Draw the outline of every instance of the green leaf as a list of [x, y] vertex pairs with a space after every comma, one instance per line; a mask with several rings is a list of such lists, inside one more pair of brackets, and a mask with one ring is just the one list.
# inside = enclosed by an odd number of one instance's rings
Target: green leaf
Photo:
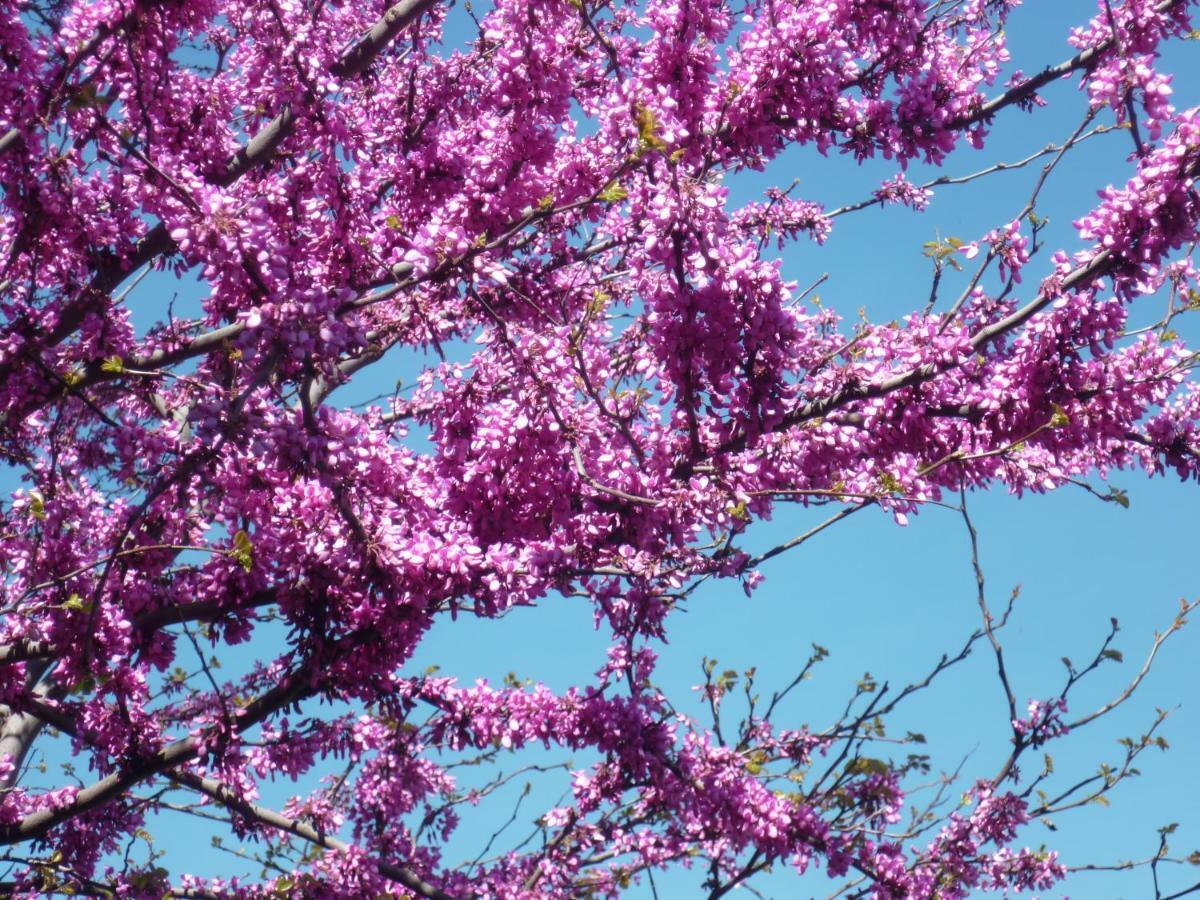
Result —
[[228, 554], [248, 572], [253, 568], [253, 546], [250, 538], [245, 530], [240, 530], [233, 536], [233, 546]]
[[593, 292], [592, 298], [587, 307], [587, 314], [590, 316], [596, 316], [602, 314], [611, 300], [611, 295], [598, 289]]
[[402, 221], [398, 215], [388, 215], [385, 221], [388, 228], [398, 229], [402, 226]]
[[69, 107], [74, 110], [87, 109], [105, 109], [113, 103], [113, 98], [98, 93], [97, 87], [94, 82], [88, 82], [73, 93], [68, 102]]
[[896, 494], [903, 493], [903, 486], [891, 473], [885, 472], [880, 475], [879, 480], [881, 486], [886, 492]]
[[598, 199], [611, 203], [619, 202], [627, 198], [629, 195], [627, 190], [617, 182], [612, 182], [598, 195]]
[[119, 374], [125, 371], [122, 358], [118, 355], [113, 355], [104, 359], [101, 365], [102, 372], [113, 374]]
[[63, 604], [63, 609], [70, 611], [91, 612], [91, 603], [87, 601], [78, 594], [72, 593], [67, 600]]
[[1123, 655], [1120, 650], [1112, 649], [1107, 649], [1102, 652], [1101, 657], [1104, 659], [1113, 660], [1119, 663], [1123, 662]]
[[751, 775], [756, 776], [762, 773], [764, 766], [769, 760], [768, 754], [760, 750], [756, 750], [749, 758], [744, 765], [746, 769]]
[[847, 773], [852, 774], [881, 775], [889, 774], [891, 770], [887, 763], [881, 760], [868, 757], [859, 757], [851, 762], [847, 767]]
[[1110, 485], [1107, 499], [1118, 504], [1126, 509], [1130, 509], [1130, 500], [1127, 491], [1118, 488]]
[[1056, 403], [1052, 403], [1052, 415], [1049, 424], [1050, 428], [1063, 428], [1070, 424], [1070, 419], [1066, 412], [1061, 406]]
[[666, 145], [659, 135], [657, 118], [653, 110], [640, 104], [636, 110], [636, 120], [638, 128], [640, 151], [645, 152], [651, 150], [664, 150]]

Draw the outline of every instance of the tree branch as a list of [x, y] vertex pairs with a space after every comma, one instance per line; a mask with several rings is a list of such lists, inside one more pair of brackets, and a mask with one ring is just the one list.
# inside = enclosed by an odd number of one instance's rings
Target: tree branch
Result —
[[[199, 754], [199, 741], [190, 736], [174, 742], [158, 752], [106, 777], [79, 791], [72, 802], [53, 809], [44, 809], [30, 814], [17, 822], [0, 826], [0, 844], [14, 844], [42, 837], [58, 825], [113, 800], [135, 785], [157, 774], [166, 772], [196, 758]], [[308, 673], [313, 662], [309, 660], [279, 685], [263, 694], [242, 710], [236, 725], [237, 732], [244, 732], [276, 712], [316, 692]], [[33, 701], [39, 725], [45, 720], [69, 733], [73, 727], [70, 719], [52, 707]]]
[[335, 76], [345, 78], [362, 72], [385, 47], [389, 45], [406, 26], [432, 7], [434, 0], [402, 0], [387, 11], [330, 69]]
[[[948, 128], [960, 128], [990, 118], [1003, 108], [1029, 98], [1041, 88], [1052, 82], [1081, 69], [1087, 68], [1097, 61], [1100, 56], [1115, 46], [1115, 37], [1111, 37], [1096, 46], [1080, 52], [1070, 59], [1045, 68], [1040, 72], [985, 103], [979, 109], [946, 123]], [[1189, 0], [1165, 0], [1154, 9], [1158, 12], [1166, 12], [1185, 4]]]
[[[246, 818], [285, 832], [331, 851], [342, 852], [351, 848], [350, 844], [321, 832], [306, 823], [285, 816], [275, 811], [245, 800], [214, 779], [201, 777], [190, 772], [179, 771], [168, 774], [172, 780], [202, 793], [228, 809]], [[399, 883], [419, 896], [433, 900], [455, 900], [452, 896], [426, 881], [406, 867], [383, 861], [377, 861], [376, 866], [381, 875]]]

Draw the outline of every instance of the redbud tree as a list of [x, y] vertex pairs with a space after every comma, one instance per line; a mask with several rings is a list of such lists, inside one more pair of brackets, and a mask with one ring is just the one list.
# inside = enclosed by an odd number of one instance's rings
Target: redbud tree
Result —
[[[451, 43], [444, 0], [99, 0], [8, 0], [0, 6], [0, 449], [13, 488], [3, 502], [0, 649], [0, 838], [7, 890], [20, 895], [524, 897], [616, 896], [686, 864], [715, 899], [771, 871], [826, 875], [849, 896], [943, 898], [1054, 887], [1066, 870], [1053, 848], [1028, 848], [1030, 822], [1109, 791], [1156, 740], [1153, 727], [1106, 777], [1051, 783], [1041, 749], [1084, 728], [1130, 696], [1141, 675], [1095, 713], [1069, 708], [1068, 692], [1117, 653], [1109, 640], [1033, 701], [1014, 690], [1001, 639], [1008, 612], [989, 604], [977, 552], [979, 630], [902, 692], [861, 682], [840, 720], [804, 728], [784, 699], [825, 653], [818, 647], [793, 683], [767, 687], [705, 662], [697, 702], [655, 687], [656, 655], [698, 583], [752, 592], [766, 561], [858, 511], [906, 521], [931, 504], [954, 508], [975, 541], [966, 499], [984, 487], [1041, 493], [1127, 467], [1194, 480], [1200, 473], [1200, 392], [1172, 320], [1200, 304], [1193, 252], [1200, 215], [1200, 112], [1176, 110], [1159, 48], [1191, 34], [1188, 0], [1101, 0], [1031, 76], [1011, 66], [1004, 23], [1020, 0], [511, 0], [453, 10], [469, 34]], [[1040, 115], [1047, 86], [1064, 78], [1081, 88], [1056, 110], [1063, 140], [1012, 163], [1041, 169], [1032, 193], [975, 238], [936, 237], [924, 247], [933, 278], [896, 286], [912, 313], [889, 323], [840, 314], [782, 271], [789, 250], [817, 253], [841, 216], [893, 203], [923, 211], [936, 187], [992, 175], [1000, 166], [932, 183], [914, 177]], [[469, 683], [410, 664], [428, 630], [563, 600], [584, 597], [610, 650], [592, 679], [560, 692], [536, 683]], [[974, 650], [990, 656], [1008, 708], [1006, 763], [921, 799], [926, 758], [885, 729], [892, 711]], [[262, 878], [202, 878], [154, 853], [151, 833], [174, 811], [206, 816], [257, 850]], [[1074, 245], [1047, 245], [1041, 190], [1079, 145], [1102, 135], [1123, 174], [1078, 222]], [[525, 816], [531, 837], [485, 841], [470, 864], [445, 850], [516, 771], [561, 775], [561, 799]], [[771, 163], [798, 147], [818, 179], [823, 156], [889, 162], [892, 177], [832, 210]], [[769, 551], [747, 551], [748, 528], [788, 504], [827, 510], [823, 525]], [[339, 403], [351, 382], [393, 383], [400, 353], [425, 361], [403, 386], [366, 405]], [[30, 765], [40, 741], [69, 741], [72, 774], [47, 785]], [[171, 273], [200, 287], [194, 309], [177, 309], [160, 287]], [[750, 171], [776, 184], [748, 201], [730, 190]], [[235, 678], [217, 665], [231, 653], [253, 661]], [[1150, 294], [1158, 320], [1128, 327]], [[262, 796], [298, 778], [284, 804]], [[1153, 648], [1183, 624], [1187, 603]]]

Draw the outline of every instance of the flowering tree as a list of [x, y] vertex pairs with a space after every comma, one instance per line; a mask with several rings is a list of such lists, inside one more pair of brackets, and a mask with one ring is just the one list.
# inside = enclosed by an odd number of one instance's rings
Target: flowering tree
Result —
[[[740, 546], [746, 527], [784, 502], [831, 508], [827, 525], [871, 507], [904, 521], [928, 502], [958, 506], [969, 528], [968, 493], [991, 484], [1040, 493], [1116, 467], [1200, 475], [1200, 394], [1170, 320], [1200, 302], [1191, 254], [1200, 217], [1200, 112], [1174, 110], [1157, 48], [1190, 32], [1186, 0], [1107, 0], [1069, 37], [1078, 53], [1031, 76], [1006, 71], [1005, 18], [1019, 0], [504, 0], [478, 11], [465, 50], [444, 49], [440, 0], [350, 3], [291, 0], [7, 0], [0, 11], [0, 167], [5, 215], [0, 225], [0, 453], [24, 481], [4, 507], [0, 644], [0, 838], [15, 893], [485, 897], [612, 895], [681, 861], [703, 866], [714, 899], [772, 867], [826, 872], [854, 896], [962, 898], [975, 889], [1049, 888], [1065, 871], [1053, 852], [1019, 849], [1027, 821], [1109, 790], [1155, 737], [1129, 742], [1125, 769], [1054, 796], [1019, 772], [1025, 755], [1122, 703], [1141, 677], [1099, 712], [1070, 716], [1068, 691], [1115, 653], [1109, 644], [1028, 710], [1009, 684], [999, 633], [1008, 616], [989, 609], [980, 572], [981, 629], [920, 682], [890, 698], [864, 682], [843, 719], [817, 731], [776, 720], [788, 687], [732, 707], [733, 675], [705, 665], [706, 718], [684, 716], [651, 678], [673, 611], [702, 580], [729, 579], [752, 591], [760, 564], [813, 534], [753, 557]], [[913, 285], [914, 313], [899, 323], [846, 322], [783, 278], [773, 247], [827, 238], [836, 217], [879, 203], [925, 207], [931, 188], [905, 176], [910, 161], [936, 165], [1044, 102], [1038, 90], [1066, 75], [1085, 86], [1066, 139], [1024, 161], [1045, 166], [1031, 198], [978, 242], [932, 241], [933, 287]], [[519, 684], [466, 686], [408, 664], [435, 620], [501, 615], [566, 593], [588, 597], [612, 647], [594, 681], [563, 693]], [[994, 655], [1012, 723], [1008, 762], [969, 779], [967, 805], [948, 813], [938, 799], [902, 825], [908, 784], [928, 763], [876, 748], [891, 710], [977, 646]], [[562, 804], [539, 812], [535, 837], [461, 866], [441, 852], [451, 832], [539, 746], [583, 754]], [[830, 211], [784, 187], [737, 206], [724, 179], [763, 168], [790, 146], [894, 161], [899, 172], [862, 203]], [[162, 810], [202, 810], [264, 847], [262, 882], [199, 881], [134, 851]], [[1115, 128], [1129, 176], [1077, 224], [1082, 250], [1042, 250], [1041, 186], [1078, 143]], [[362, 410], [337, 406], [338, 388], [390, 365], [404, 346], [439, 355], [414, 384]], [[70, 738], [83, 780], [40, 789], [28, 780], [29, 750], [52, 729]], [[129, 298], [147, 269], [199, 278], [204, 302], [181, 313], [155, 298], [146, 317]], [[256, 653], [250, 674], [226, 682], [209, 660], [240, 643]], [[1127, 330], [1130, 306], [1153, 292], [1169, 298], [1163, 322]], [[287, 775], [313, 784], [279, 809], [263, 805], [259, 787]], [[957, 300], [938, 289], [966, 266]]]

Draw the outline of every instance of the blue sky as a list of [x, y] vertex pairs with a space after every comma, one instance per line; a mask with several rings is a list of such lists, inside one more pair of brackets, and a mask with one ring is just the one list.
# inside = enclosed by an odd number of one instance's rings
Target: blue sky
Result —
[[[967, 537], [958, 514], [929, 507], [902, 529], [878, 510], [866, 510], [763, 567], [768, 580], [748, 599], [735, 583], [706, 584], [670, 622], [670, 643], [662, 647], [658, 680], [684, 712], [703, 712], [690, 687], [700, 681], [700, 657], [716, 657], [722, 669], [756, 667], [763, 694], [789, 681], [816, 641], [832, 655], [785, 706], [777, 721], [819, 727], [836, 717], [864, 671], [897, 687], [923, 676], [943, 652], [954, 651], [979, 623]], [[1196, 596], [1196, 485], [1115, 472], [1110, 482], [1129, 492], [1129, 510], [1073, 489], [1018, 500], [999, 489], [970, 497], [992, 604], [1000, 607], [1017, 584], [1022, 589], [1010, 627], [1002, 634], [1017, 701], [1056, 694], [1065, 675], [1061, 657], [1088, 660], [1117, 616], [1125, 663], [1107, 665], [1075, 694], [1072, 714], [1084, 713], [1117, 695], [1141, 665], [1156, 630], [1171, 622], [1181, 597]], [[1057, 833], [1035, 823], [1021, 836], [1024, 844], [1057, 848], [1068, 865], [1146, 858], [1158, 847], [1157, 827], [1179, 821], [1170, 845], [1176, 856], [1200, 848], [1200, 784], [1193, 761], [1200, 758], [1200, 703], [1195, 700], [1199, 622], [1170, 640], [1136, 696], [1110, 718], [1049, 746], [1064, 785], [1119, 757], [1118, 737], [1141, 735], [1158, 706], [1173, 709], [1164, 731], [1172, 750], [1142, 758], [1143, 776], [1118, 788], [1109, 807], [1093, 806], [1060, 817]], [[828, 271], [821, 300], [851, 319], [862, 306], [870, 319], [888, 320], [921, 308], [928, 294], [929, 265], [920, 246], [939, 234], [974, 241], [1021, 210], [1038, 172], [1036, 166], [940, 190], [927, 213], [873, 208], [839, 219], [825, 247], [801, 242], [783, 252], [785, 272], [803, 286]], [[535, 609], [518, 609], [501, 621], [447, 620], [436, 625], [412, 662], [413, 672], [435, 663], [467, 683], [483, 676], [497, 684], [508, 671], [560, 688], [585, 683], [603, 662], [607, 636], [593, 629], [591, 608], [578, 599], [551, 597]], [[993, 775], [1007, 752], [1007, 716], [992, 657], [982, 649], [899, 711], [892, 732], [923, 731], [936, 768], [953, 769], [966, 756], [965, 773]], [[1079, 247], [1070, 222], [1095, 204], [1095, 188], [1127, 179], [1129, 136], [1120, 132], [1095, 139], [1074, 152], [1047, 185], [1038, 211], [1051, 216], [1047, 250], [1033, 260], [1025, 292], [1041, 278], [1050, 249]], [[834, 207], [863, 198], [897, 168], [881, 160], [862, 167], [800, 148], [784, 155], [768, 171], [731, 180], [736, 199], [754, 199], [765, 187], [799, 180], [798, 196]], [[998, 121], [986, 150], [957, 152], [943, 171], [958, 175], [1023, 155], [1070, 135], [1084, 109], [1075, 78], [1049, 87], [1050, 108], [1029, 115], [1010, 109]], [[1008, 31], [1015, 66], [1029, 72], [1071, 55], [1066, 31], [1094, 12], [1091, 0], [1030, 0], [1013, 14]], [[152, 829], [175, 863], [200, 874], [233, 874], [237, 861], [207, 846], [211, 829], [193, 818], [162, 816]], [[1152, 893], [1150, 873], [1078, 874], [1048, 896], [1082, 898], [1144, 897]], [[774, 520], [752, 528], [745, 547], [766, 548], [807, 530], [829, 511], [780, 508]], [[1163, 67], [1174, 72], [1177, 106], [1200, 104], [1200, 41], [1173, 46]], [[490, 813], [465, 821], [449, 852], [468, 858], [509, 814], [512, 796], [501, 795]], [[360, 389], [334, 395], [334, 402], [348, 402], [414, 379], [416, 358], [409, 354], [401, 365], [373, 369]], [[826, 896], [833, 886], [825, 878], [777, 873], [760, 886], [775, 897]], [[138, 302], [153, 310], [178, 290], [183, 304], [196, 300], [198, 287], [154, 274], [138, 290]], [[553, 774], [523, 807], [525, 827], [562, 791], [567, 781]], [[660, 896], [694, 896], [700, 877], [681, 873], [657, 878]], [[1200, 880], [1200, 869], [1183, 866], [1160, 870], [1164, 895]], [[1134, 316], [1150, 322], [1162, 307], [1153, 300]], [[1186, 322], [1180, 331], [1200, 341], [1200, 331]], [[954, 277], [948, 277], [942, 296], [957, 294]], [[247, 660], [230, 658], [230, 671]]]

